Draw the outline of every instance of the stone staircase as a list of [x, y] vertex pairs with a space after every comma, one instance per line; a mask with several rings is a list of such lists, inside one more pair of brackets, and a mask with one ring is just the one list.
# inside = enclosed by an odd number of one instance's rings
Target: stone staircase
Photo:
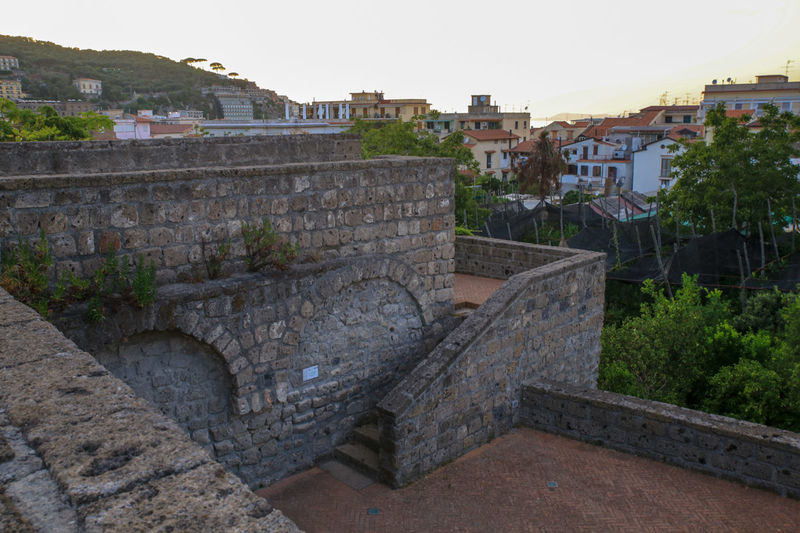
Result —
[[353, 432], [353, 437], [350, 442], [341, 445], [335, 448], [334, 453], [334, 457], [341, 462], [364, 474], [375, 480], [378, 480], [379, 468], [379, 462], [378, 458], [379, 446], [379, 434], [377, 424], [373, 421], [356, 427]]

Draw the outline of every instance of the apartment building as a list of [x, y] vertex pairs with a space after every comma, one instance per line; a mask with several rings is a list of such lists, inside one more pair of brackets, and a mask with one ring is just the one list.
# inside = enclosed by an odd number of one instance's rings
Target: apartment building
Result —
[[387, 99], [383, 92], [377, 91], [350, 92], [350, 98], [341, 100], [316, 101], [299, 105], [296, 109], [292, 108], [291, 112], [297, 112], [297, 118], [321, 120], [387, 119], [410, 121], [416, 116], [424, 115], [430, 112], [431, 104], [425, 99]]
[[491, 95], [471, 95], [470, 103], [466, 113], [441, 113], [438, 118], [426, 117], [423, 128], [436, 135], [441, 139], [456, 131], [467, 131], [490, 130], [504, 130], [517, 138], [517, 142], [529, 140], [530, 136], [530, 114], [526, 112], [501, 112], [499, 106], [492, 102]]
[[15, 100], [23, 98], [22, 86], [20, 79], [0, 79], [0, 98], [13, 99]]
[[756, 116], [761, 116], [764, 105], [770, 103], [776, 106], [781, 111], [788, 111], [800, 115], [800, 81], [790, 81], [787, 75], [756, 75], [756, 83], [718, 83], [716, 79], [709, 85], [705, 85], [698, 115], [698, 119], [700, 123], [704, 122], [706, 113], [720, 102], [724, 102], [727, 110], [740, 111]]
[[9, 71], [19, 69], [19, 59], [13, 56], [0, 55], [0, 71]]

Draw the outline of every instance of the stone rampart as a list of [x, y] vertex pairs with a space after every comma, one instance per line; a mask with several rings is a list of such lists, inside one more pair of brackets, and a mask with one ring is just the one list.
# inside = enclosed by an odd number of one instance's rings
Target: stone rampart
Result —
[[590, 388], [537, 379], [526, 384], [523, 388], [520, 423], [530, 427], [635, 454], [773, 491], [800, 499], [800, 434], [753, 423]]
[[507, 431], [517, 421], [522, 382], [533, 377], [544, 377], [586, 386], [594, 386], [597, 376], [604, 298], [604, 254], [478, 238], [458, 237], [456, 243], [456, 270], [501, 277], [503, 272], [514, 273], [499, 290], [451, 333], [379, 403], [380, 465], [382, 479], [394, 486], [401, 486]]
[[0, 494], [0, 524], [7, 531], [112, 532], [145, 531], [197, 531], [286, 532], [299, 531], [295, 525], [217, 463], [174, 422], [134, 394], [132, 390], [35, 313], [0, 289]]
[[361, 159], [360, 137], [350, 134], [330, 135], [297, 135], [275, 136], [164, 139], [152, 140], [49, 142], [0, 143], [0, 177], [51, 174], [98, 174], [146, 170], [214, 167], [234, 167], [306, 162], [318, 162]]
[[92, 175], [44, 176], [0, 178], [0, 245], [16, 242], [17, 237], [36, 238], [44, 228], [59, 269], [69, 269], [81, 276], [96, 270], [108, 248], [155, 264], [159, 285], [205, 278], [203, 247], [207, 258], [222, 244], [231, 242], [230, 258], [223, 263], [223, 271], [244, 271], [245, 248], [241, 233], [241, 223], [258, 224], [267, 217], [280, 238], [299, 245], [299, 263], [376, 254], [398, 254], [422, 277], [427, 291], [432, 291], [432, 299], [445, 305], [452, 297], [453, 241], [453, 160], [410, 158], [233, 168], [213, 168]]
[[[433, 347], [451, 310], [454, 272], [453, 161], [448, 159], [386, 158], [380, 160], [161, 170], [99, 174], [0, 177], [0, 244], [12, 246], [18, 237], [35, 239], [43, 227], [59, 270], [68, 269], [84, 277], [95, 270], [110, 246], [122, 255], [154, 262], [160, 288], [156, 303], [141, 310], [123, 306], [106, 312], [106, 320], [98, 325], [86, 324], [81, 309], [56, 320], [62, 331], [168, 415], [231, 471], [254, 486], [271, 482], [310, 465], [341, 442], [387, 391]], [[240, 226], [259, 223], [269, 218], [279, 238], [298, 244], [298, 260], [287, 270], [245, 274], [245, 250]], [[205, 262], [219, 245], [231, 242], [231, 254], [222, 265], [223, 279], [207, 280]], [[294, 139], [305, 147], [306, 136]]]

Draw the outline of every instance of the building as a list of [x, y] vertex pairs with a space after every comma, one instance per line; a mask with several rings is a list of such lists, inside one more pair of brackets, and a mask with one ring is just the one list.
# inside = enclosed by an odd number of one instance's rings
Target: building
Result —
[[424, 115], [430, 112], [432, 106], [424, 99], [387, 99], [383, 92], [377, 91], [350, 92], [350, 99], [325, 101], [315, 101], [309, 104], [303, 104], [295, 108], [285, 101], [287, 112], [295, 112], [299, 114], [287, 116], [305, 119], [322, 120], [385, 119], [411, 121], [415, 116]]
[[12, 56], [0, 55], [0, 71], [9, 71], [19, 69], [19, 62], [18, 58]]
[[84, 113], [98, 110], [99, 106], [93, 103], [80, 100], [69, 100], [65, 101], [36, 99], [20, 99], [15, 102], [18, 108], [23, 109], [37, 110], [44, 106], [49, 106], [55, 109], [58, 114], [62, 116], [79, 116]]
[[620, 143], [610, 142], [591, 137], [561, 147], [561, 151], [567, 164], [567, 171], [562, 177], [562, 183], [565, 189], [575, 189], [585, 187], [589, 190], [603, 190], [608, 187], [614, 187], [618, 185], [629, 190], [632, 180], [631, 159], [626, 153], [624, 145]]
[[83, 94], [91, 96], [98, 97], [102, 95], [102, 81], [89, 78], [78, 78], [73, 81], [73, 85]]
[[733, 110], [751, 111], [753, 116], [761, 116], [763, 106], [769, 103], [773, 104], [781, 111], [788, 111], [800, 115], [800, 81], [789, 82], [788, 76], [782, 75], [758, 75], [755, 83], [718, 83], [715, 79], [711, 85], [705, 85], [698, 115], [698, 122], [704, 122], [707, 111], [721, 102], [725, 103], [726, 109]]
[[195, 132], [193, 124], [170, 124], [154, 122], [150, 124], [150, 137], [154, 139], [163, 138], [179, 138], [193, 136]]
[[253, 102], [247, 97], [234, 94], [223, 95], [221, 94], [216, 96], [221, 108], [224, 120], [246, 121], [253, 120], [254, 116]]
[[13, 99], [15, 100], [23, 98], [24, 94], [22, 90], [21, 80], [17, 79], [0, 79], [0, 98]]
[[441, 139], [456, 131], [479, 130], [504, 130], [517, 138], [517, 142], [529, 140], [530, 136], [530, 114], [526, 112], [501, 112], [498, 105], [491, 103], [491, 95], [471, 95], [471, 100], [466, 113], [442, 113], [436, 118], [429, 117], [425, 119], [424, 128], [428, 131], [436, 135]]
[[511, 151], [519, 143], [519, 136], [502, 129], [487, 129], [483, 130], [467, 130], [463, 131], [465, 138], [465, 145], [469, 147], [479, 164], [481, 173], [506, 181], [512, 171], [511, 159], [510, 155]]
[[641, 109], [638, 113], [643, 114], [655, 111], [659, 112], [652, 121], [650, 125], [662, 125], [671, 126], [677, 124], [694, 124], [698, 122], [699, 105], [680, 105], [660, 106], [651, 106]]

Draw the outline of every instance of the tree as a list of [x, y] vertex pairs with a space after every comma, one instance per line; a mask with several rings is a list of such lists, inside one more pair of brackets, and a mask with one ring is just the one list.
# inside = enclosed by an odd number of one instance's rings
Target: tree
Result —
[[92, 138], [92, 132], [104, 129], [113, 129], [114, 123], [109, 118], [92, 112], [84, 113], [78, 117], [62, 117], [50, 106], [43, 106], [37, 112], [19, 109], [13, 101], [0, 98], [0, 121], [0, 141], [4, 142], [15, 141], [50, 141], [73, 140], [87, 140]]
[[226, 70], [224, 66], [221, 63], [217, 62], [213, 62], [211, 63], [210, 63], [209, 67], [216, 72], [220, 72]]
[[229, 77], [234, 78], [238, 77], [239, 75], [239, 73], [235, 72], [229, 72], [228, 75]]
[[534, 192], [542, 201], [551, 190], [559, 188], [561, 175], [567, 168], [561, 154], [550, 139], [549, 132], [544, 132], [540, 138], [535, 142], [532, 149], [527, 158], [517, 166], [517, 170], [520, 187], [523, 193]]
[[746, 115], [739, 119], [727, 116], [723, 102], [708, 112], [705, 126], [714, 130], [712, 142], [681, 140], [675, 149], [685, 148], [684, 152], [675, 156], [673, 163], [673, 175], [679, 179], [665, 199], [664, 210], [684, 221], [690, 220], [700, 227], [712, 228], [711, 215], [712, 209], [718, 226], [730, 222], [730, 227], [753, 232], [758, 224], [767, 225], [771, 221], [782, 226], [782, 217], [792, 212], [792, 200], [800, 191], [797, 166], [791, 163], [790, 158], [800, 156], [800, 118], [788, 112], [780, 113], [774, 105], [764, 105], [763, 114], [759, 119], [760, 131], [752, 133], [746, 124], [751, 118]]

